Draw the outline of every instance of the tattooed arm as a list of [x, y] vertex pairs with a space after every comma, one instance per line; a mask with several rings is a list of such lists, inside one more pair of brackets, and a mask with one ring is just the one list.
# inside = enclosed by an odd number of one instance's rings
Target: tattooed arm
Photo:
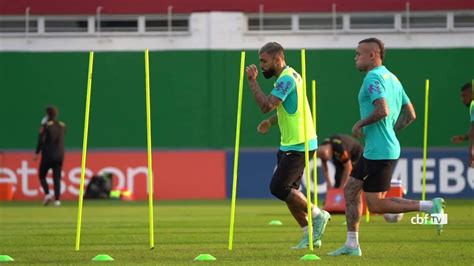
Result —
[[416, 114], [413, 105], [410, 103], [404, 105], [403, 104], [401, 112], [398, 118], [394, 128], [396, 132], [398, 132], [405, 128], [410, 124], [416, 119]]
[[267, 113], [277, 108], [282, 102], [280, 99], [271, 94], [267, 96], [261, 89], [256, 79], [258, 74], [258, 71], [255, 65], [251, 65], [246, 68], [247, 76], [250, 87], [254, 98], [258, 105], [260, 109], [263, 113]]
[[358, 121], [353, 127], [352, 132], [354, 136], [359, 138], [362, 137], [362, 128], [365, 126], [375, 123], [389, 115], [389, 108], [387, 103], [385, 99], [383, 98], [379, 98], [374, 101], [375, 108], [371, 115], [368, 117], [364, 119]]

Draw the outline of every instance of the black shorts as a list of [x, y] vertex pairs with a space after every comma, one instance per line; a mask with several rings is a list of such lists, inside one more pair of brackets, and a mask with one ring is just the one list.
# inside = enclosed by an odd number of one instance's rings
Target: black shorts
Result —
[[[305, 152], [293, 151], [283, 151], [279, 150], [277, 154], [277, 167], [273, 175], [270, 187], [273, 195], [277, 197], [282, 200], [286, 199], [292, 189], [299, 189], [300, 184], [302, 175], [305, 167]], [[309, 156], [311, 159], [315, 151], [314, 150], [309, 152]]]
[[362, 156], [357, 163], [355, 167], [352, 172], [351, 176], [359, 180], [363, 181], [363, 190], [366, 192], [384, 192], [389, 190], [391, 185], [391, 181], [394, 168], [398, 160], [369, 160]]

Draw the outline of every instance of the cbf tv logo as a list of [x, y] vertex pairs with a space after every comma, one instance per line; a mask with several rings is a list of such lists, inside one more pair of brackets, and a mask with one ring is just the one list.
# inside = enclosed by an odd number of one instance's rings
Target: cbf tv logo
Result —
[[443, 225], [448, 224], [448, 215], [439, 213], [437, 214], [429, 214], [421, 215], [421, 217], [418, 213], [416, 216], [411, 218], [411, 223], [414, 224], [424, 224]]

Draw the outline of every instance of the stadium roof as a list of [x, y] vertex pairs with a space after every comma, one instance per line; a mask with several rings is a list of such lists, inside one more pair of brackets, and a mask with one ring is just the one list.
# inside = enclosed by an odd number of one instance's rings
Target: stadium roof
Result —
[[166, 14], [169, 6], [173, 6], [173, 13], [184, 13], [218, 11], [233, 11], [251, 13], [258, 13], [260, 4], [264, 5], [264, 13], [319, 12], [331, 12], [333, 2], [338, 12], [402, 11], [406, 10], [406, 3], [410, 1], [410, 10], [415, 11], [458, 10], [474, 10], [474, 1], [470, 0], [356, 0], [293, 0], [289, 1], [283, 0], [201, 0], [0, 0], [0, 15], [21, 15], [25, 13], [25, 8], [30, 7], [30, 15], [72, 15], [95, 14], [97, 7], [101, 5], [103, 14]]

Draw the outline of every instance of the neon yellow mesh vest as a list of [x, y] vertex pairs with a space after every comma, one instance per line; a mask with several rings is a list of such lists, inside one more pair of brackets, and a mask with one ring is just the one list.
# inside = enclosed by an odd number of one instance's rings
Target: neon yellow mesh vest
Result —
[[[293, 114], [289, 114], [281, 103], [277, 108], [278, 125], [281, 133], [281, 146], [287, 146], [304, 143], [304, 116], [302, 107], [306, 108], [307, 116], [307, 136], [308, 140], [316, 138], [316, 135], [309, 105], [306, 98], [303, 94], [303, 84], [301, 76], [291, 67], [288, 67], [283, 70], [278, 79], [284, 76], [288, 76], [294, 80], [296, 85], [296, 90], [298, 102], [296, 112]], [[276, 86], [275, 82], [274, 86]]]

